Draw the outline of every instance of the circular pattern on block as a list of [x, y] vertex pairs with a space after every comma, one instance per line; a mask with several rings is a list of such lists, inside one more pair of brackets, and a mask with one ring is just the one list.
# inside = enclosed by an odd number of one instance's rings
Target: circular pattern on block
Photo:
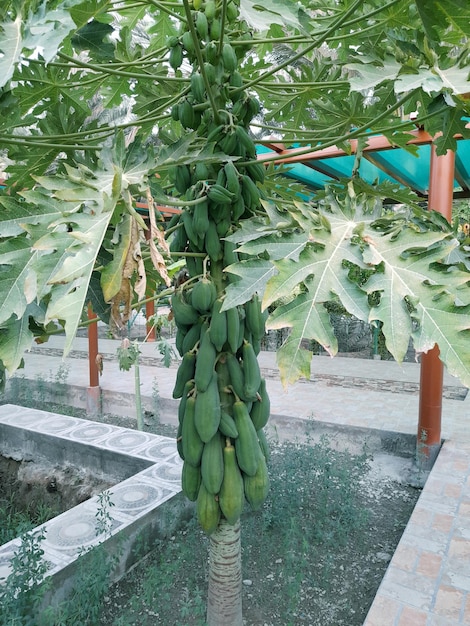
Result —
[[4, 417], [2, 419], [3, 422], [12, 423], [17, 426], [27, 426], [44, 420], [44, 415], [36, 411], [32, 411], [24, 408], [15, 406], [15, 407], [8, 410], [8, 414]]
[[156, 505], [162, 498], [163, 494], [161, 489], [142, 483], [130, 483], [113, 488], [111, 497], [111, 501], [116, 509], [121, 511], [132, 510], [137, 510], [147, 508], [152, 505]]
[[69, 435], [71, 438], [83, 441], [91, 441], [109, 434], [114, 431], [114, 428], [108, 425], [102, 424], [93, 424], [91, 425], [81, 426], [69, 433]]
[[48, 415], [46, 420], [41, 420], [41, 422], [37, 427], [37, 431], [50, 432], [58, 432], [63, 431], [72, 427], [80, 423], [79, 421], [71, 417], [61, 416], [55, 416]]
[[165, 457], [168, 457], [172, 455], [176, 452], [176, 443], [172, 440], [168, 440], [166, 441], [158, 442], [150, 446], [144, 451], [142, 451], [145, 456], [152, 459], [159, 460]]
[[49, 545], [58, 548], [77, 548], [97, 540], [99, 536], [97, 530], [97, 521], [95, 517], [91, 515], [81, 514], [79, 518], [73, 519], [66, 517], [48, 527], [46, 540]]
[[178, 486], [180, 485], [181, 481], [182, 463], [178, 457], [175, 461], [175, 463], [163, 463], [150, 468], [149, 473], [152, 477], [172, 483]]
[[149, 436], [146, 434], [139, 431], [127, 431], [129, 432], [120, 433], [109, 438], [106, 443], [107, 446], [120, 450], [130, 450], [138, 446], [142, 445], [149, 440]]

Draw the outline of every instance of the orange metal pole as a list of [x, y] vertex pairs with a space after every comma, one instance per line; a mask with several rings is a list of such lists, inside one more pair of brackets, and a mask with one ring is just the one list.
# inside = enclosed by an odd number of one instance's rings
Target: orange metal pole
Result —
[[[422, 355], [420, 375], [420, 394], [418, 432], [418, 458], [422, 461], [432, 463], [437, 455], [441, 440], [442, 395], [443, 387], [443, 375], [444, 367], [442, 362], [439, 358], [439, 349], [436, 344], [433, 349]], [[437, 156], [435, 147], [431, 146], [430, 179], [428, 207], [444, 215], [449, 222], [452, 217], [452, 211], [455, 153], [449, 150], [445, 155]]]
[[[88, 340], [89, 362], [89, 387], [99, 387], [99, 373], [97, 361], [98, 351], [98, 323], [91, 323], [88, 327]], [[97, 315], [92, 311], [91, 303], [88, 306], [88, 319], [90, 320], [97, 319]]]
[[[147, 323], [146, 330], [147, 328], [147, 342], [155, 342], [156, 339], [155, 324], [151, 324]], [[155, 301], [153, 300], [146, 303], [146, 316], [147, 320], [155, 314]]]

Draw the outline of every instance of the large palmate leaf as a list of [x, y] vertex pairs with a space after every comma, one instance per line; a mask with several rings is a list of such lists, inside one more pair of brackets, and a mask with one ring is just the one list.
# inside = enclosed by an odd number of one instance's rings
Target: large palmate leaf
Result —
[[[153, 165], [152, 152], [125, 147], [121, 136], [117, 136], [114, 146], [103, 150], [100, 156], [99, 165], [92, 170], [83, 163], [76, 168], [66, 167], [66, 175], [38, 177], [37, 181], [40, 185], [37, 190], [21, 192], [25, 202], [16, 202], [10, 198], [3, 205], [8, 209], [3, 216], [6, 231], [17, 236], [0, 241], [0, 323], [10, 329], [18, 326], [17, 322], [23, 317], [28, 306], [46, 300], [44, 324], [57, 318], [64, 323], [67, 336], [64, 352], [69, 350], [81, 317], [96, 259], [118, 202], [124, 193], [126, 201], [120, 204], [120, 210], [135, 212], [127, 198], [131, 186], [139, 188], [146, 180], [149, 166]], [[116, 281], [112, 273], [104, 279], [106, 288], [113, 289], [106, 283]], [[32, 337], [24, 331], [22, 346]], [[119, 246], [115, 251], [119, 258]], [[142, 165], [149, 159], [147, 166]], [[8, 359], [5, 364], [10, 367]]]
[[470, 350], [466, 331], [470, 330], [470, 318], [468, 314], [468, 306], [456, 306], [455, 301], [457, 297], [463, 305], [470, 304], [470, 289], [466, 287], [470, 277], [470, 273], [453, 268], [448, 269], [441, 263], [458, 244], [456, 240], [450, 240], [441, 232], [428, 232], [416, 237], [416, 233], [406, 228], [397, 236], [368, 233], [367, 238], [369, 246], [364, 253], [364, 259], [372, 265], [381, 266], [381, 271], [371, 276], [365, 287], [368, 292], [380, 291], [380, 302], [370, 310], [370, 320], [379, 320], [383, 323], [382, 330], [386, 339], [387, 348], [398, 362], [403, 359], [407, 349], [410, 336], [414, 339], [416, 351], [427, 351], [437, 342], [441, 351], [441, 357], [451, 373], [458, 375], [465, 384], [470, 384]]
[[322, 244], [307, 246], [300, 256], [298, 262], [288, 259], [275, 262], [278, 274], [269, 281], [263, 299], [263, 306], [266, 307], [278, 301], [289, 300], [285, 305], [278, 307], [268, 319], [267, 327], [275, 329], [285, 327], [291, 328], [291, 333], [277, 355], [283, 384], [294, 381], [301, 376], [309, 378], [311, 353], [304, 349], [302, 345], [305, 339], [316, 340], [333, 356], [337, 351], [337, 341], [329, 317], [322, 304], [338, 297], [348, 311], [360, 319], [367, 319], [368, 308], [366, 295], [348, 278], [348, 270], [343, 261], [347, 259], [361, 265], [360, 252], [358, 247], [350, 244], [356, 224], [349, 220], [339, 219], [335, 216], [332, 221], [331, 231], [315, 231], [315, 239]]
[[250, 0], [243, 0], [240, 4], [241, 16], [251, 27], [259, 31], [264, 32], [269, 30], [272, 24], [287, 25], [293, 26], [295, 29], [304, 31], [300, 21], [300, 5], [291, 1], [267, 0], [261, 3]]
[[22, 317], [18, 318], [14, 317], [0, 325], [0, 360], [9, 371], [14, 371], [21, 365], [24, 353], [30, 348], [33, 338], [33, 333], [30, 328], [29, 323], [31, 317], [42, 323], [44, 319], [43, 311], [34, 303], [27, 306]]
[[[224, 270], [231, 274], [234, 282], [228, 285], [223, 305], [223, 311], [247, 302], [254, 293], [263, 293], [267, 282], [275, 273], [275, 268], [270, 260], [252, 259], [228, 266]], [[238, 280], [234, 278], [236, 276]]]
[[0, 25], [0, 88], [10, 80], [13, 75], [16, 65], [19, 61], [22, 50], [22, 41], [21, 26], [22, 28], [21, 16], [19, 16], [13, 21], [7, 21]]
[[265, 308], [277, 301], [291, 296], [299, 285], [310, 279], [309, 291], [317, 304], [331, 300], [335, 295], [339, 297], [348, 311], [357, 317], [363, 319], [367, 316], [363, 301], [357, 299], [354, 286], [348, 278], [348, 269], [344, 264], [344, 260], [348, 260], [357, 265], [362, 265], [360, 250], [357, 246], [350, 244], [359, 223], [349, 216], [340, 213], [335, 215], [328, 215], [327, 220], [328, 228], [316, 229], [310, 233], [311, 244], [307, 246], [301, 254], [298, 262], [291, 259], [283, 259], [275, 263], [278, 274], [268, 283], [263, 299], [263, 304]]
[[19, 11], [14, 18], [6, 19], [0, 25], [0, 88], [8, 83], [11, 79], [23, 55], [27, 57], [36, 55], [38, 50], [46, 62], [51, 61], [55, 56], [59, 47], [63, 40], [75, 27], [69, 11], [74, 4], [78, 4], [80, 0], [67, 0], [48, 9], [46, 2], [30, 8], [26, 2], [22, 8], [24, 15]]
[[425, 32], [431, 42], [440, 46], [444, 42], [459, 46], [470, 37], [470, 6], [467, 0], [416, 0], [416, 4], [422, 21]]
[[466, 386], [470, 388], [470, 305], [456, 307], [453, 296], [447, 293], [443, 293], [437, 298], [430, 298], [417, 306], [413, 316], [418, 325], [418, 330], [414, 331], [412, 335], [415, 348], [418, 352], [425, 352], [436, 344], [439, 345], [440, 357], [450, 373], [458, 377]]
[[[368, 200], [352, 196], [347, 203], [336, 202], [331, 192], [326, 191], [324, 204], [319, 208], [310, 207], [311, 225], [309, 241], [296, 260], [287, 258], [272, 261], [277, 273], [267, 282], [263, 300], [263, 307], [276, 306], [268, 319], [268, 327], [275, 329], [286, 327], [291, 329], [290, 335], [278, 353], [278, 362], [284, 384], [309, 376], [311, 356], [305, 346], [305, 340], [315, 340], [333, 355], [337, 350], [337, 342], [324, 304], [337, 298], [349, 313], [365, 321], [381, 321], [389, 350], [397, 360], [401, 361], [413, 336], [417, 350], [426, 350], [437, 342], [441, 346], [442, 358], [453, 374], [470, 383], [470, 346], [465, 340], [469, 328], [467, 308], [470, 304], [469, 273], [448, 264], [458, 243], [452, 236], [449, 225], [436, 214], [425, 212], [415, 205], [411, 211], [393, 212], [377, 219], [377, 210], [370, 212], [365, 210]], [[353, 265], [364, 275], [363, 281], [352, 280], [350, 271]], [[245, 243], [259, 252], [264, 238]], [[249, 281], [241, 271], [241, 278], [246, 289]], [[304, 209], [304, 222], [308, 215]]]
[[291, 328], [291, 332], [277, 353], [277, 361], [281, 374], [281, 378], [284, 385], [295, 382], [299, 377], [310, 378], [310, 365], [312, 354], [303, 344], [305, 339], [312, 339], [317, 341], [332, 355], [336, 354], [338, 348], [337, 341], [333, 331], [328, 313], [321, 303], [315, 303], [314, 294], [310, 289], [311, 285], [307, 283], [307, 291], [302, 293], [285, 305], [279, 306], [269, 318], [268, 325], [269, 329]]
[[[104, 210], [95, 203], [95, 211], [67, 211], [67, 201], [62, 202], [63, 210], [50, 224], [41, 223], [39, 215], [25, 215], [22, 225], [25, 231], [24, 236], [4, 240], [0, 246], [0, 323], [12, 334], [14, 328], [20, 329], [19, 323], [26, 314], [27, 307], [32, 303], [40, 303], [47, 295], [48, 303], [46, 320], [59, 318], [64, 321], [68, 337], [66, 345], [66, 352], [70, 347], [71, 341], [79, 323], [94, 262], [112, 214], [113, 203], [107, 197]], [[25, 346], [27, 339], [31, 340], [32, 336], [23, 324], [21, 347]], [[36, 194], [36, 200], [41, 201], [40, 194]], [[4, 361], [8, 368], [10, 362]]]

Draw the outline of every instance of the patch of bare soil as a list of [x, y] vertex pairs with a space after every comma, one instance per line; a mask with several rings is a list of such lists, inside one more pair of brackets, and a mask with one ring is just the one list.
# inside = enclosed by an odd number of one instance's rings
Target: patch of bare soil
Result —
[[0, 455], [0, 545], [13, 539], [25, 531], [45, 522], [68, 509], [88, 499], [92, 496], [110, 487], [110, 483], [94, 476], [85, 470], [74, 466], [58, 467], [44, 462], [20, 461]]

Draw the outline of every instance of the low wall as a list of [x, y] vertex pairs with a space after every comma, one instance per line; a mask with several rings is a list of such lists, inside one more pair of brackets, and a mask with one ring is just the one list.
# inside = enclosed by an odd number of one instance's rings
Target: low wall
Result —
[[[188, 514], [190, 510], [180, 491], [181, 462], [173, 439], [148, 433], [8, 404], [0, 407], [0, 453], [7, 458], [45, 460], [59, 467], [66, 463], [89, 469], [96, 475], [114, 479], [115, 484], [108, 490], [109, 502], [97, 495], [55, 517], [35, 530], [45, 532], [45, 539], [40, 543], [48, 569], [46, 576], [54, 577], [47, 599], [47, 603], [57, 603], [64, 599], [73, 586], [81, 555], [94, 546], [102, 545], [108, 553], [116, 556], [116, 566], [112, 580], [118, 580], [142, 555], [142, 545], [150, 550], [155, 538], [170, 535]], [[20, 544], [19, 537], [0, 547], [0, 584], [4, 583], [11, 570], [10, 561]], [[107, 521], [104, 532], [99, 519]]]

